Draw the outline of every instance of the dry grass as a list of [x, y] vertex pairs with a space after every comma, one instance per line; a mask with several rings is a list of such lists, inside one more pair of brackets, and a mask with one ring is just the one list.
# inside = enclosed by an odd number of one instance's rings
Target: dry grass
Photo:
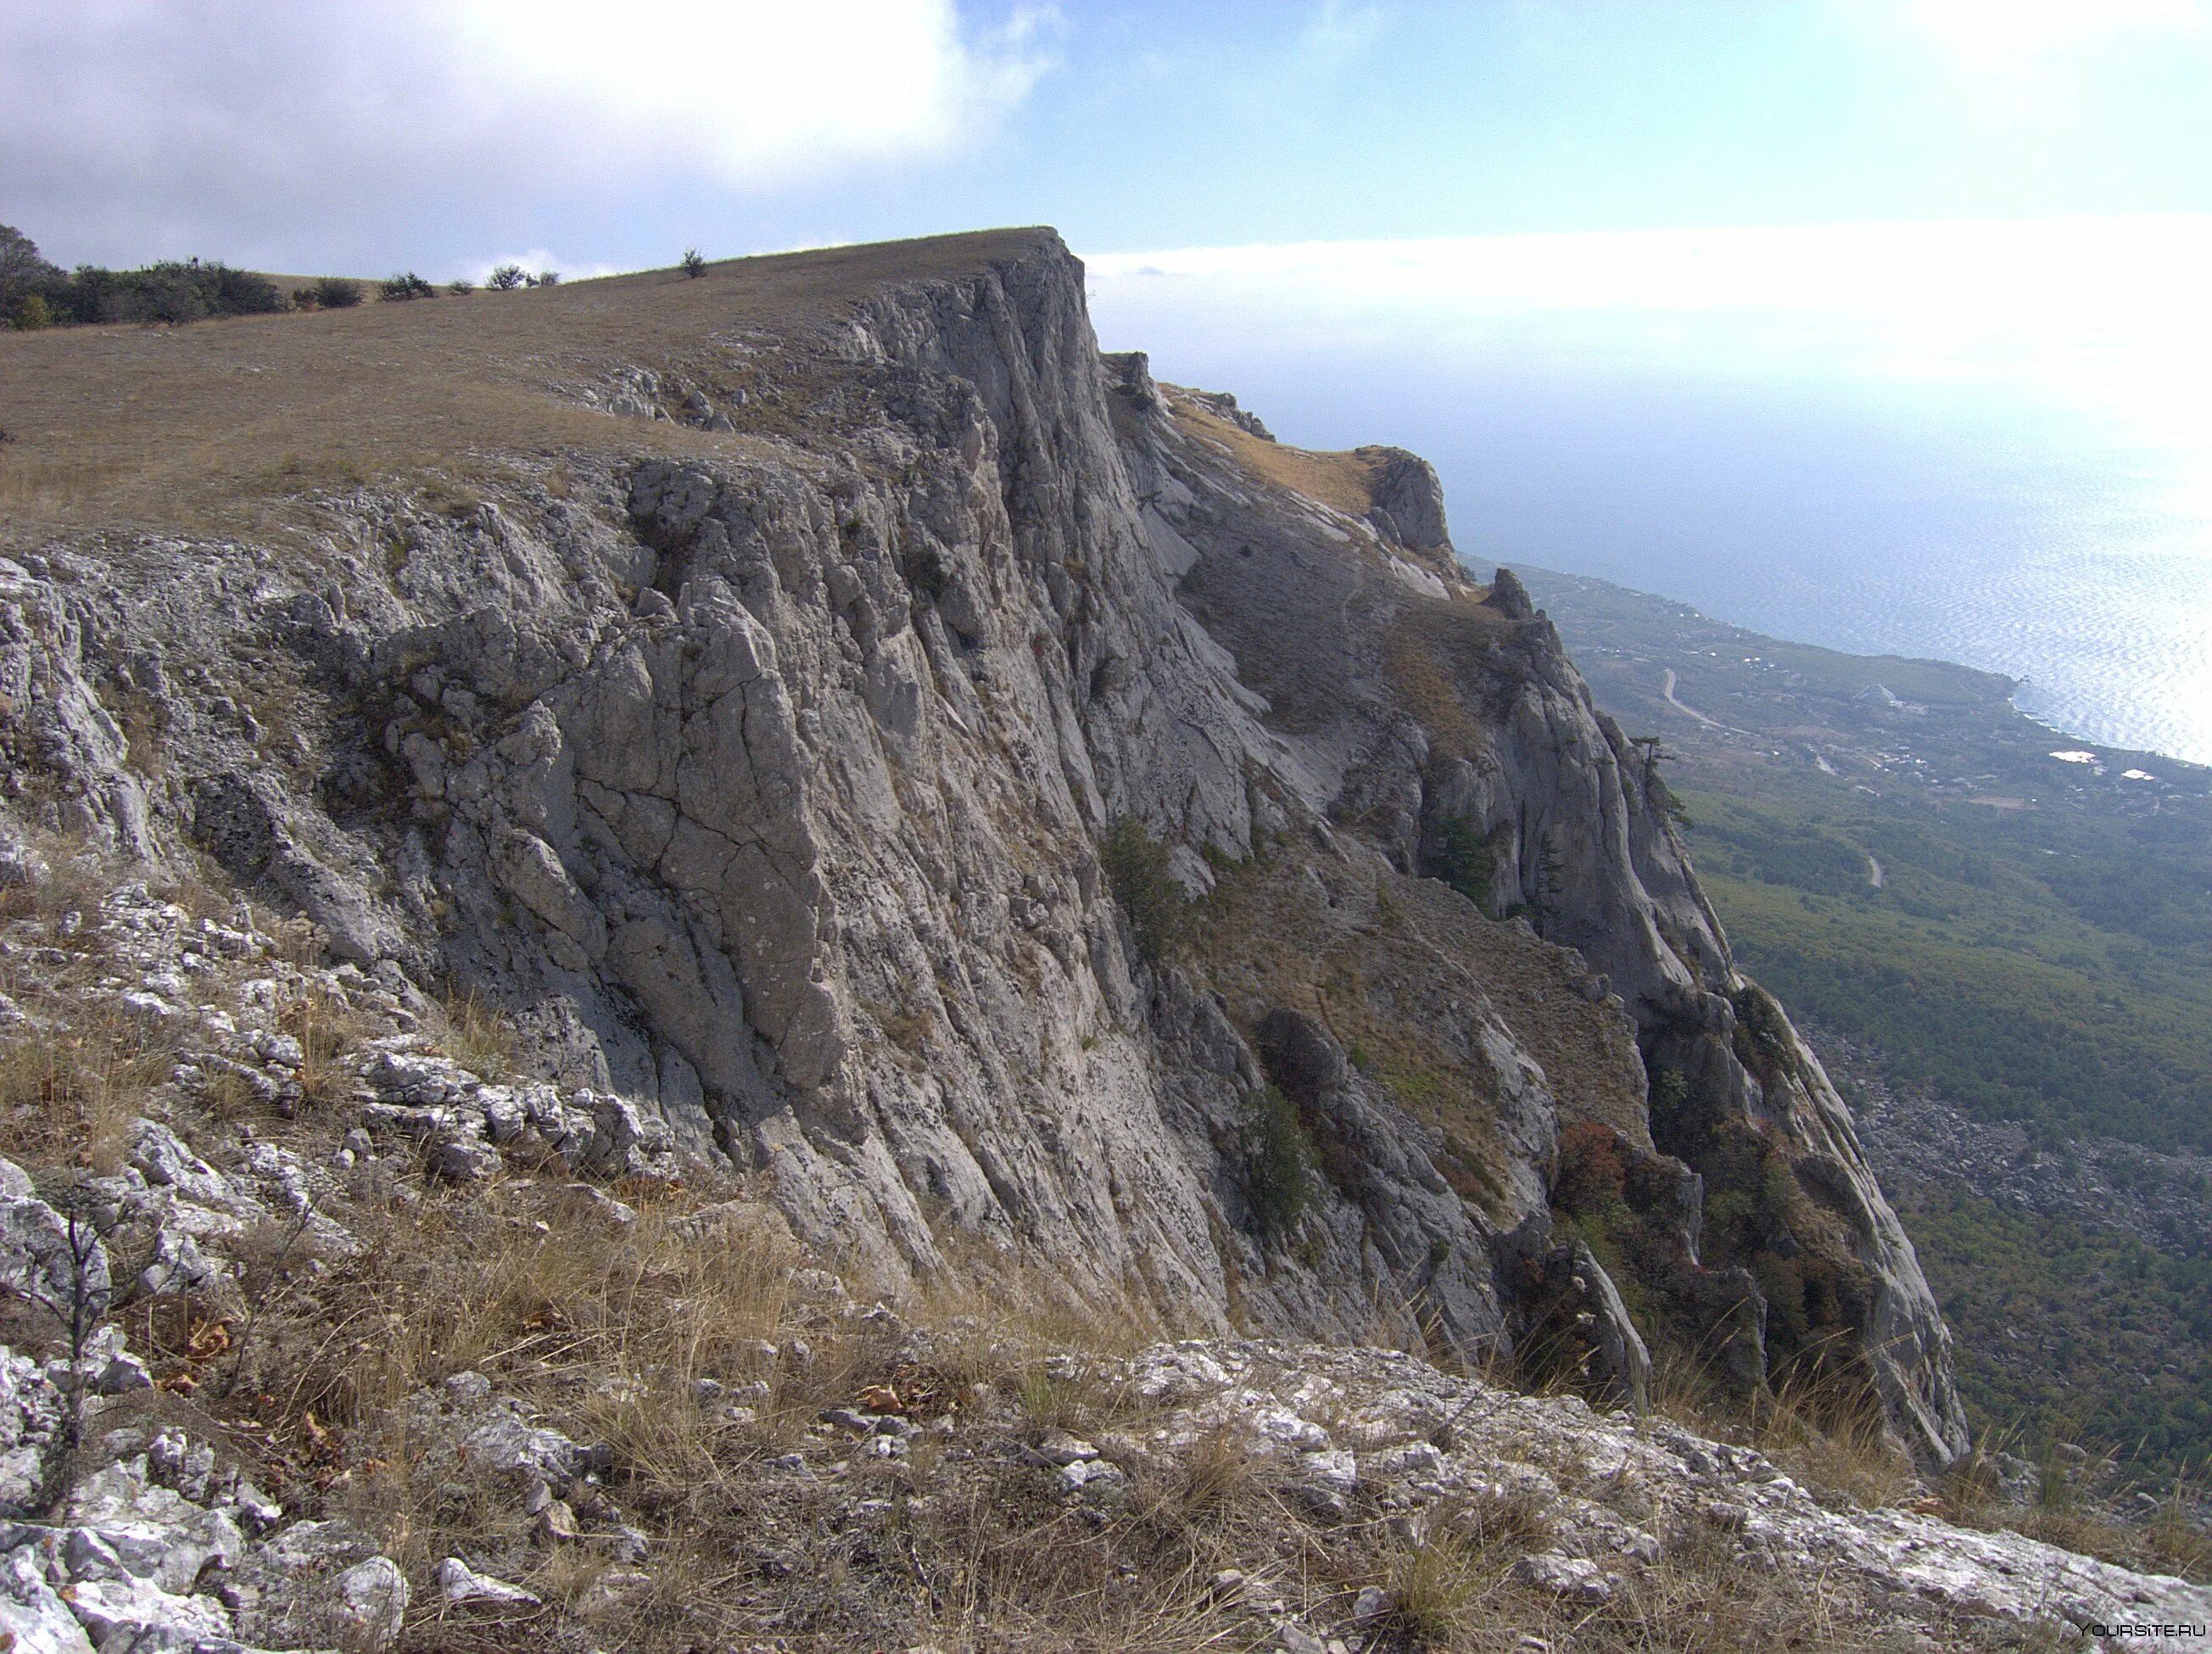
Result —
[[728, 453], [790, 429], [791, 417], [763, 398], [738, 411], [748, 429], [720, 435], [599, 414], [552, 391], [552, 385], [597, 383], [623, 365], [676, 366], [678, 356], [732, 372], [732, 353], [705, 341], [754, 328], [800, 330], [843, 313], [855, 300], [891, 282], [974, 270], [1036, 245], [1042, 231], [1006, 231], [715, 264], [701, 280], [661, 271], [520, 292], [214, 321], [177, 329], [121, 325], [0, 335], [0, 422], [15, 438], [0, 455], [0, 508], [9, 535], [35, 536], [90, 524], [191, 533], [283, 532], [317, 526], [306, 497], [380, 481], [436, 484], [459, 455]]
[[1189, 395], [1168, 387], [1165, 392], [1178, 424], [1190, 435], [1219, 446], [1243, 469], [1278, 487], [1297, 493], [1354, 518], [1363, 516], [1373, 507], [1373, 476], [1381, 462], [1382, 451], [1373, 447], [1330, 452], [1304, 450], [1256, 437]]
[[1656, 1362], [1650, 1396], [1654, 1410], [1711, 1438], [1757, 1449], [1826, 1504], [1869, 1508], [1917, 1503], [1927, 1494], [1927, 1484], [1887, 1424], [1863, 1377], [1803, 1360], [1782, 1376], [1780, 1383], [1743, 1401], [1722, 1398], [1695, 1361], [1676, 1352], [1662, 1352]]
[[18, 946], [0, 964], [0, 988], [29, 1019], [0, 1025], [0, 1152], [27, 1164], [70, 1166], [107, 1176], [119, 1168], [131, 1122], [143, 1111], [147, 1092], [167, 1079], [177, 1057], [176, 1034], [167, 1025], [94, 989], [112, 973], [99, 930], [100, 899], [111, 886], [105, 864], [58, 839], [40, 846], [54, 872], [37, 888], [10, 890], [0, 911]]
[[[1231, 1568], [1364, 1650], [1512, 1650], [1529, 1633], [1579, 1651], [1880, 1648], [1879, 1627], [1839, 1582], [1760, 1568], [1721, 1532], [1669, 1533], [1666, 1556], [1602, 1606], [1570, 1609], [1517, 1580], [1513, 1564], [1552, 1539], [1545, 1505], [1529, 1492], [1468, 1501], [1439, 1512], [1423, 1535], [1366, 1495], [1333, 1512], [1301, 1496], [1288, 1459], [1232, 1424], [1166, 1451], [1148, 1445], [1159, 1422], [1120, 1380], [1118, 1360], [1167, 1332], [1133, 1292], [1072, 1286], [1034, 1257], [975, 1246], [911, 1310], [913, 1328], [832, 1303], [758, 1190], [737, 1181], [632, 1189], [630, 1220], [554, 1175], [515, 1171], [471, 1193], [426, 1184], [399, 1153], [356, 1169], [330, 1213], [361, 1245], [323, 1255], [305, 1223], [274, 1220], [234, 1244], [246, 1314], [167, 1298], [132, 1308], [132, 1338], [175, 1389], [196, 1390], [195, 1428], [227, 1429], [265, 1484], [302, 1515], [348, 1515], [368, 1526], [417, 1586], [408, 1649], [737, 1648], [769, 1640], [797, 1654], [932, 1643], [952, 1654], [1139, 1654], [1267, 1646], [1264, 1627], [1209, 1584]], [[56, 952], [9, 957], [23, 995], [71, 1003], [87, 1044], [64, 1062], [0, 1042], [0, 1119], [43, 1122], [57, 1158], [94, 1154], [99, 1120], [126, 1120], [170, 1058], [132, 1026], [100, 1025], [78, 991], [108, 969], [89, 930], [106, 871], [57, 856], [53, 883], [9, 898], [19, 939]], [[518, 1488], [463, 1466], [423, 1402], [445, 1378], [473, 1370], [600, 1456], [601, 1472], [568, 1492], [586, 1536], [537, 1542]], [[1054, 1429], [1108, 1443], [1128, 1478], [1117, 1499], [1070, 1498], [1022, 1451]], [[453, 1554], [535, 1590], [549, 1606], [526, 1614], [443, 1609], [430, 1583], [438, 1562]], [[819, 1416], [890, 1390], [917, 1428], [902, 1456], [878, 1459]], [[283, 1015], [315, 1063], [331, 1067], [361, 1031], [332, 1000], [295, 994]], [[257, 1135], [325, 1160], [348, 1117], [331, 1107], [257, 1125]], [[1804, 1438], [1820, 1398], [1785, 1395], [1760, 1427], [1765, 1440]], [[1345, 1621], [1361, 1587], [1390, 1593], [1389, 1621], [1355, 1633]], [[1650, 1506], [1634, 1487], [1577, 1487], [1643, 1523]], [[649, 1578], [638, 1576], [611, 1541], [623, 1523], [644, 1532]], [[489, 1038], [464, 1005], [447, 1008], [453, 1039]], [[219, 891], [180, 888], [185, 905], [230, 912]], [[319, 939], [296, 928], [283, 951], [307, 959]], [[716, 1398], [743, 1395], [750, 1414], [728, 1413]]]
[[2175, 1479], [2167, 1496], [2145, 1523], [2120, 1522], [2082, 1498], [2078, 1484], [2098, 1480], [2095, 1465], [2070, 1472], [2055, 1463], [2044, 1465], [2039, 1498], [2026, 1509], [2007, 1499], [1994, 1462], [1997, 1445], [1984, 1440], [1967, 1459], [1948, 1473], [1938, 1486], [1936, 1505], [1944, 1520], [1985, 1530], [2010, 1529], [2025, 1536], [2138, 1570], [2173, 1574], [2197, 1583], [2212, 1582], [2212, 1542], [2192, 1517], [2202, 1505], [2202, 1488], [2185, 1476]]
[[454, 1061], [488, 1079], [499, 1080], [510, 1077], [515, 1069], [520, 1043], [514, 1024], [505, 1012], [471, 988], [449, 986], [441, 1003], [440, 1039], [446, 1051]]

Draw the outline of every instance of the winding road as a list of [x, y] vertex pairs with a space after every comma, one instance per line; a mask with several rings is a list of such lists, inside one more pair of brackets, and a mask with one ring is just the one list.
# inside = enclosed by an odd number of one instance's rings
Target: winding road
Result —
[[1661, 696], [1668, 706], [1709, 728], [1738, 733], [1746, 733], [1719, 722], [1679, 700], [1675, 694], [1678, 678], [1675, 670], [1671, 667], [1663, 668]]

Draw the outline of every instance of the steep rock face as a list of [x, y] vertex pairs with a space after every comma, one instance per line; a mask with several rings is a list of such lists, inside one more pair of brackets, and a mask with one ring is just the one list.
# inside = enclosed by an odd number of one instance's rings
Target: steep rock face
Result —
[[[1599, 719], [1552, 631], [1503, 581], [1486, 604], [1454, 564], [1433, 471], [1395, 449], [1306, 457], [1095, 350], [1076, 265], [1050, 236], [1022, 235], [929, 279], [890, 283], [775, 344], [782, 399], [809, 411], [795, 426], [685, 458], [572, 459], [561, 488], [525, 466], [457, 514], [373, 490], [327, 503], [337, 523], [307, 557], [238, 544], [84, 535], [7, 570], [0, 664], [14, 813], [157, 855], [193, 844], [302, 909], [342, 955], [468, 982], [515, 1010], [550, 1072], [656, 1110], [679, 1143], [767, 1169], [804, 1237], [893, 1288], [942, 1268], [1042, 1266], [1091, 1292], [1123, 1292], [1190, 1326], [1428, 1338], [1463, 1351], [1565, 1341], [1595, 1386], [1633, 1394], [1649, 1360], [1613, 1280], [1583, 1236], [1553, 1232], [1563, 1123], [1621, 1144], [1676, 1282], [1668, 1312], [1749, 1325], [1796, 1258], [1831, 1264], [1781, 1316], [1800, 1349], [1841, 1334], [1909, 1438], [1939, 1457], [1961, 1440], [1940, 1320], [1818, 1065], [1736, 972], [1631, 745]], [[1189, 933], [1147, 960], [1100, 860], [1107, 829], [1126, 818], [1165, 847]], [[1717, 1270], [1699, 1259], [1698, 1177], [1753, 1180], [1778, 1155], [1795, 1195], [1730, 1226]], [[650, 402], [672, 379], [625, 368], [625, 410], [699, 421]], [[1545, 941], [1480, 915], [1522, 907]]]
[[[1399, 532], [1410, 510], [1373, 510], [1363, 520], [1252, 488], [1252, 462], [1200, 404], [1152, 386], [1140, 357], [1115, 363], [1145, 501], [1186, 554], [1174, 566], [1186, 601], [1237, 658], [1241, 675], [1268, 693], [1306, 773], [1326, 778], [1328, 813], [1357, 828], [1401, 870], [1445, 875], [1492, 913], [1524, 915], [1545, 938], [1575, 947], [1632, 1019], [1645, 1067], [1656, 1081], [1645, 1139], [1724, 1190], [1761, 1189], [1756, 1211], [1717, 1231], [1686, 1225], [1680, 1255], [1650, 1273], [1692, 1347], [1721, 1353], [1721, 1367], [1755, 1374], [1771, 1357], [1831, 1359], [1838, 1332], [1850, 1335], [1843, 1365], [1872, 1380], [1892, 1418], [1919, 1449], [1940, 1459], [1964, 1447], [1964, 1415], [1949, 1377], [1948, 1336], [1902, 1229], [1868, 1168], [1844, 1104], [1778, 1006], [1739, 973], [1674, 831], [1656, 757], [1596, 711], [1553, 629], [1507, 570], [1480, 599], [1449, 569], [1435, 589], [1434, 542]], [[1369, 471], [1374, 498], [1404, 487], [1407, 471], [1397, 463]]]

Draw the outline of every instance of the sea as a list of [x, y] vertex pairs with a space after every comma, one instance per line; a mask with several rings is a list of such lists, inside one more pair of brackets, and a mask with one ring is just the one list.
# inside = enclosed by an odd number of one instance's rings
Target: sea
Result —
[[1561, 237], [1115, 256], [1091, 260], [1092, 312], [1106, 348], [1149, 348], [1158, 378], [1234, 392], [1285, 441], [1320, 448], [1395, 442], [1439, 467], [1455, 545], [1476, 567], [1520, 561], [1602, 577], [1772, 635], [1847, 650], [1950, 660], [2012, 676], [2020, 708], [2072, 739], [2212, 763], [2212, 344], [2201, 295], [2212, 290], [2212, 230], [2197, 220], [2151, 225], [1972, 227], [1948, 238], [1925, 227], [1790, 244], [1746, 238]]

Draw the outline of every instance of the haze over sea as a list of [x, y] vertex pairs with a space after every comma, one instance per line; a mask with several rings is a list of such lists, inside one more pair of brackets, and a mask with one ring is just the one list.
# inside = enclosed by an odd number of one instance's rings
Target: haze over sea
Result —
[[1524, 562], [1608, 578], [1771, 635], [1841, 648], [1951, 659], [2021, 678], [2021, 708], [2071, 735], [2212, 763], [2212, 218], [1650, 232], [1199, 250], [1089, 257], [1094, 314], [1107, 349], [1146, 347], [1161, 379], [1235, 391], [1284, 441], [1324, 449], [1385, 441], [1425, 453], [1443, 472], [1456, 544], [1473, 564]]

